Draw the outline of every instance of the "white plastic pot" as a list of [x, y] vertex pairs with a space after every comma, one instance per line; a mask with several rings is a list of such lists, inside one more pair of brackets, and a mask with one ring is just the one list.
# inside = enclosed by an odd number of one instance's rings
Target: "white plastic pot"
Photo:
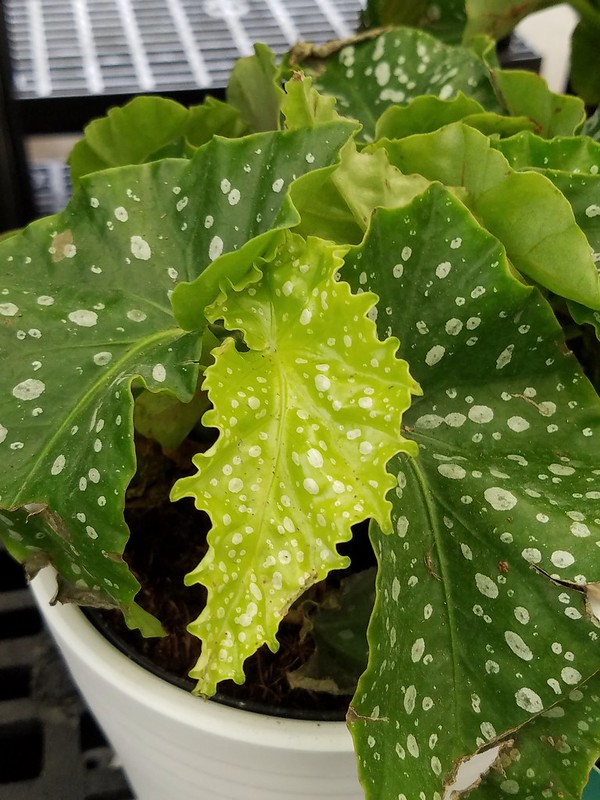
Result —
[[163, 681], [131, 661], [103, 638], [76, 606], [50, 603], [56, 592], [55, 573], [48, 567], [32, 581], [32, 588], [41, 611], [81, 692], [119, 757], [138, 800], [331, 800], [363, 800], [364, 794], [358, 782], [351, 738], [344, 722], [317, 722], [276, 718], [207, 702]]
[[[49, 605], [57, 590], [54, 570], [46, 568], [32, 581], [32, 589], [39, 607], [81, 692], [119, 757], [138, 800], [334, 800], [365, 800], [356, 775], [356, 764], [350, 735], [344, 723], [282, 719], [232, 708], [210, 701], [206, 702], [162, 680], [131, 661], [105, 639], [75, 605]], [[453, 791], [463, 791], [475, 783], [496, 757], [499, 748], [493, 748], [463, 763], [455, 782], [444, 792], [444, 800], [448, 800]], [[595, 790], [592, 781], [587, 792]]]

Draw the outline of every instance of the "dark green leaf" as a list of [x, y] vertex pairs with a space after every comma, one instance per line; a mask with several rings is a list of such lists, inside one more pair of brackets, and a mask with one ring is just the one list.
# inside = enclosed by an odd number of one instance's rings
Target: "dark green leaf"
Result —
[[[19, 528], [24, 547], [48, 552], [71, 584], [82, 580], [88, 590], [107, 592], [132, 623], [140, 614], [133, 601], [138, 586], [121, 557], [129, 533], [123, 520], [124, 493], [136, 467], [133, 444], [131, 383], [140, 379], [151, 392], [167, 391], [185, 403], [192, 398], [197, 385], [205, 318], [200, 304], [185, 332], [174, 319], [170, 299], [175, 286], [207, 273], [206, 303], [214, 300], [220, 289], [208, 267], [224, 252], [248, 250], [248, 240], [259, 240], [252, 253], [258, 257], [278, 235], [278, 229], [298, 220], [285, 196], [296, 172], [309, 168], [304, 155], [314, 149], [316, 169], [334, 160], [353, 128], [340, 123], [318, 131], [260, 134], [237, 140], [216, 139], [200, 149], [192, 161], [172, 160], [102, 172], [83, 178], [81, 188], [62, 214], [39, 222], [1, 243], [0, 363], [4, 386], [0, 399], [0, 443], [4, 466], [0, 480], [0, 504], [9, 511], [33, 502], [48, 507], [51, 527], [46, 544], [32, 525]], [[58, 549], [67, 560], [67, 567], [53, 557]], [[240, 270], [252, 267], [242, 259]]]
[[366, 631], [373, 608], [375, 592], [375, 567], [353, 574], [344, 579], [338, 592], [331, 590], [321, 603], [305, 602], [301, 606], [308, 619], [307, 626], [316, 649], [308, 661], [298, 669], [288, 675], [288, 680], [292, 688], [300, 687], [309, 690], [324, 691], [335, 694], [353, 695], [360, 676], [367, 665], [368, 653]]
[[[504, 751], [496, 767], [485, 778], [476, 796], [482, 800], [498, 800], [498, 797], [511, 796], [563, 800], [567, 798], [580, 798], [600, 749], [600, 719], [598, 710], [600, 703], [600, 681], [596, 674], [586, 684], [567, 692], [558, 704], [550, 708], [511, 736], [513, 744]], [[570, 656], [567, 651], [565, 664]]]
[[581, 19], [573, 32], [571, 43], [571, 67], [570, 80], [573, 91], [582, 98], [587, 106], [596, 107], [600, 102], [600, 71], [598, 67], [598, 56], [600, 49], [600, 26]]
[[404, 104], [421, 95], [429, 94], [448, 100], [463, 91], [489, 111], [502, 111], [488, 77], [488, 71], [477, 54], [468, 48], [446, 45], [423, 31], [402, 28], [381, 34], [377, 38], [346, 45], [327, 60], [306, 64], [309, 74], [314, 74], [315, 86], [319, 91], [337, 97], [339, 113], [358, 119], [363, 124], [363, 136], [368, 142], [374, 137], [377, 119], [389, 105]]
[[[495, 743], [503, 747], [516, 735], [530, 761], [520, 767], [535, 772], [516, 796], [539, 798], [548, 787], [548, 775], [537, 770], [548, 748], [533, 729], [525, 746], [529, 723], [586, 682], [600, 668], [597, 627], [587, 614], [586, 594], [600, 578], [596, 541], [600, 541], [600, 501], [596, 439], [600, 434], [600, 403], [565, 347], [554, 314], [537, 291], [513, 280], [500, 244], [473, 221], [464, 207], [438, 184], [403, 210], [378, 210], [364, 244], [349, 253], [343, 277], [380, 295], [377, 321], [381, 332], [395, 334], [425, 393], [404, 416], [403, 424], [420, 447], [418, 459], [397, 458], [392, 468], [399, 486], [393, 494], [396, 534], [373, 537], [380, 564], [376, 608], [369, 632], [370, 660], [349, 714], [368, 797], [442, 797], [458, 760]], [[572, 763], [571, 785], [582, 785], [590, 764], [587, 756]], [[587, 748], [594, 748], [597, 732], [580, 731]], [[563, 733], [571, 735], [572, 717]]]
[[596, 141], [600, 141], [600, 105], [596, 110], [587, 120], [584, 126], [582, 133], [590, 137]]
[[407, 26], [424, 28], [445, 42], [457, 44], [461, 42], [466, 19], [464, 0], [438, 0], [434, 2], [427, 0], [368, 0], [366, 7], [361, 16], [361, 28], [365, 29], [389, 26]]
[[324, 167], [336, 162], [341, 148], [355, 132], [355, 125], [349, 121], [321, 125], [315, 128], [255, 135], [226, 143], [231, 149], [225, 158], [221, 140], [214, 140], [199, 151], [195, 169], [188, 175], [193, 184], [202, 178], [210, 184], [213, 193], [201, 192], [196, 196], [181, 183], [181, 197], [190, 197], [182, 222], [205, 240], [211, 263], [206, 265], [200, 280], [176, 286], [173, 297], [176, 318], [184, 328], [192, 329], [197, 326], [198, 315], [219, 293], [222, 283], [235, 285], [247, 275], [255, 259], [273, 251], [279, 244], [278, 230], [296, 225], [299, 221], [298, 213], [289, 200], [288, 189], [298, 176]]

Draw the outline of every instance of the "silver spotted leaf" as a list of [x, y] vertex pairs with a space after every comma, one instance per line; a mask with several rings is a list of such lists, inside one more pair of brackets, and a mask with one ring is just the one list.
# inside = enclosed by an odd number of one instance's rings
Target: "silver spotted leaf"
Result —
[[[314, 64], [314, 80], [317, 91], [337, 97], [339, 110], [346, 116], [358, 119], [363, 126], [362, 136], [369, 142], [374, 137], [377, 119], [387, 107], [394, 104], [404, 104], [421, 95], [435, 95], [443, 99], [450, 99], [461, 91], [480, 103], [488, 111], [502, 112], [488, 75], [488, 69], [474, 51], [461, 46], [447, 45], [422, 30], [400, 28], [382, 34], [374, 39], [347, 45], [329, 59]], [[301, 64], [308, 74], [312, 74], [313, 64]], [[360, 75], [360, 92], [356, 80], [351, 79]]]
[[243, 661], [265, 643], [275, 652], [278, 625], [294, 600], [334, 569], [345, 568], [349, 560], [337, 552], [337, 545], [351, 538], [351, 525], [372, 516], [388, 530], [390, 505], [384, 496], [396, 481], [386, 470], [387, 461], [399, 451], [415, 452], [400, 435], [400, 420], [416, 387], [405, 362], [396, 359], [397, 339], [378, 340], [373, 322], [366, 316], [377, 299], [370, 293], [352, 295], [347, 284], [336, 280], [343, 250], [330, 244], [289, 234], [272, 263], [264, 262], [255, 282], [222, 295], [208, 311], [209, 319], [223, 320], [226, 328], [242, 330], [248, 351], [239, 351], [232, 337], [214, 352], [216, 363], [206, 371], [205, 384], [214, 408], [202, 421], [220, 432], [213, 448], [193, 458], [199, 474], [178, 480], [173, 489], [172, 498], [193, 497], [198, 508], [208, 512], [212, 522], [207, 556], [187, 578], [187, 583], [200, 583], [208, 589], [207, 606], [188, 629], [202, 640], [202, 653], [191, 673], [201, 694], [212, 696], [219, 681], [230, 678], [240, 683], [244, 680]]
[[[600, 680], [597, 674], [579, 688], [566, 692], [561, 701], [536, 717], [529, 723], [511, 735], [512, 744], [503, 751], [495, 765], [484, 777], [477, 795], [482, 800], [495, 800], [499, 797], [508, 797], [516, 795], [524, 800], [563, 800], [567, 798], [581, 798], [584, 788], [588, 783], [589, 774], [600, 752]], [[570, 659], [573, 655], [568, 651], [564, 651], [565, 659]]]
[[[187, 333], [175, 320], [170, 297], [181, 281], [193, 281], [224, 252], [235, 251], [229, 267], [241, 273], [251, 267], [243, 252], [261, 253], [280, 228], [296, 223], [298, 217], [286, 196], [296, 172], [333, 163], [353, 127], [340, 124], [309, 131], [265, 133], [234, 141], [215, 140], [199, 150], [193, 161], [173, 160], [98, 173], [82, 179], [82, 187], [62, 214], [36, 223], [0, 244], [0, 362], [3, 380], [0, 398], [0, 449], [4, 464], [0, 481], [0, 505], [9, 511], [34, 503], [48, 509], [42, 528], [15, 518], [13, 536], [38, 559], [44, 550], [70, 583], [111, 597], [134, 625], [141, 614], [133, 602], [138, 586], [121, 557], [128, 534], [123, 518], [124, 492], [134, 472], [131, 381], [141, 382], [152, 392], [168, 392], [184, 402], [191, 399], [197, 386], [205, 307], [182, 307], [192, 319]], [[203, 292], [210, 302], [218, 294], [218, 285]], [[314, 151], [314, 162], [308, 166], [303, 154]]]
[[[381, 335], [395, 335], [424, 393], [403, 417], [404, 430], [420, 445], [417, 459], [398, 456], [391, 466], [399, 486], [391, 495], [395, 533], [388, 537], [372, 531], [379, 564], [376, 606], [369, 630], [370, 662], [361, 679], [349, 715], [368, 798], [397, 796], [403, 800], [442, 800], [459, 762], [479, 750], [499, 745], [505, 751], [514, 735], [526, 737], [528, 724], [582, 686], [600, 667], [597, 623], [586, 606], [587, 589], [595, 593], [599, 579], [600, 505], [598, 454], [600, 411], [598, 398], [566, 349], [554, 314], [536, 290], [522, 285], [511, 276], [502, 248], [441, 185], [435, 185], [403, 210], [378, 210], [363, 245], [348, 253], [343, 278], [380, 295], [377, 321]], [[547, 776], [536, 773], [538, 782], [534, 796], [539, 798]], [[530, 751], [531, 769], [544, 744]], [[582, 736], [597, 737], [591, 726]], [[574, 780], [583, 780], [585, 763]]]

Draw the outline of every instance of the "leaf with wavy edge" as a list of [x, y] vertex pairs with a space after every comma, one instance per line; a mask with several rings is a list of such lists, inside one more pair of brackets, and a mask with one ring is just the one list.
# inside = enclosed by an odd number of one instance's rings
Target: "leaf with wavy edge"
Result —
[[173, 100], [157, 96], [139, 96], [122, 106], [111, 108], [105, 116], [94, 120], [86, 126], [83, 138], [76, 143], [68, 157], [72, 182], [75, 187], [84, 175], [108, 168], [142, 163], [164, 157], [192, 157], [196, 148], [206, 143], [215, 135], [234, 138], [253, 132], [270, 131], [279, 129], [279, 110], [284, 97], [273, 53], [265, 44], [255, 44], [255, 54], [238, 60], [233, 67], [227, 89], [227, 103], [208, 96], [202, 104], [187, 108]]
[[571, 207], [561, 192], [544, 176], [534, 172], [520, 173], [513, 170], [506, 159], [492, 145], [487, 137], [459, 121], [433, 133], [412, 136], [401, 140], [380, 140], [369, 148], [385, 148], [392, 164], [407, 173], [417, 172], [430, 180], [438, 180], [450, 187], [463, 187], [466, 191], [465, 202], [486, 228], [502, 242], [512, 263], [524, 274], [561, 296], [600, 310], [600, 280], [585, 236], [576, 223]]
[[[368, 797], [442, 797], [458, 759], [480, 749], [530, 735], [530, 792], [514, 792], [519, 798], [546, 796], [548, 774], [537, 768], [548, 747], [528, 725], [536, 715], [560, 702], [600, 667], [597, 626], [588, 617], [584, 594], [600, 577], [596, 541], [600, 539], [600, 501], [596, 439], [600, 433], [600, 402], [567, 350], [553, 312], [537, 291], [512, 279], [502, 248], [442, 186], [435, 185], [403, 211], [378, 210], [364, 244], [348, 253], [343, 275], [354, 286], [376, 291], [391, 312], [377, 316], [379, 332], [397, 336], [424, 393], [403, 416], [403, 426], [419, 444], [419, 457], [409, 460], [400, 454], [391, 464], [398, 474], [398, 489], [392, 495], [395, 536], [372, 535], [380, 564], [376, 607], [369, 632], [370, 666], [360, 681], [350, 717]], [[555, 737], [571, 733], [582, 712], [575, 707], [575, 718], [553, 719]], [[583, 781], [590, 763], [583, 757], [569, 779]], [[581, 733], [593, 748], [596, 734]]]
[[[531, 134], [521, 134], [502, 141], [493, 142], [493, 146], [506, 157], [513, 168], [519, 170], [536, 170], [549, 179], [562, 193], [571, 205], [577, 224], [585, 235], [592, 250], [592, 259], [600, 270], [600, 144], [587, 136], [559, 137], [550, 141]], [[581, 298], [579, 304], [569, 300], [568, 305], [573, 318], [578, 322], [593, 325], [600, 340], [600, 313], [588, 307], [588, 298]]]
[[[184, 329], [195, 329], [206, 305], [212, 303], [219, 293], [222, 281], [238, 282], [248, 273], [254, 260], [267, 254], [280, 244], [281, 230], [297, 225], [301, 218], [290, 199], [289, 190], [298, 177], [338, 162], [341, 147], [355, 134], [357, 124], [347, 121], [320, 124], [314, 128], [258, 134], [229, 142], [231, 158], [219, 158], [222, 145], [218, 138], [199, 150], [206, 158], [198, 164], [198, 170], [204, 169], [215, 187], [211, 197], [187, 195], [185, 184], [181, 184], [180, 196], [191, 198], [182, 211], [182, 223], [194, 230], [199, 237], [205, 236], [210, 264], [204, 261], [202, 274], [197, 277], [199, 271], [186, 283], [181, 282], [174, 288], [172, 300], [176, 319]], [[208, 214], [198, 206], [210, 205]], [[242, 226], [237, 221], [238, 214], [243, 221]]]
[[[222, 280], [249, 269], [248, 250], [254, 259], [268, 249], [283, 229], [299, 219], [286, 196], [296, 171], [330, 164], [354, 128], [338, 123], [312, 131], [265, 133], [238, 140], [217, 139], [200, 149], [193, 160], [173, 160], [97, 173], [82, 180], [82, 186], [62, 214], [38, 222], [0, 244], [1, 290], [0, 363], [4, 386], [0, 401], [0, 448], [4, 466], [0, 479], [0, 504], [9, 510], [31, 503], [45, 504], [52, 513], [50, 530], [36, 531], [32, 525], [19, 524], [24, 544], [36, 551], [45, 549], [72, 585], [83, 581], [87, 589], [108, 593], [131, 621], [138, 584], [121, 558], [129, 533], [123, 519], [124, 494], [135, 469], [131, 384], [139, 378], [152, 392], [166, 392], [188, 402], [196, 389], [205, 317], [202, 310], [220, 293], [211, 268], [221, 253], [236, 252], [231, 271], [222, 261], [219, 275]], [[185, 330], [175, 320], [170, 295], [180, 282], [204, 277], [204, 305], [184, 309], [192, 319]], [[306, 163], [305, 153], [314, 149], [314, 164]]]
[[586, 135], [570, 136], [558, 136], [550, 140], [530, 132], [523, 132], [499, 141], [493, 141], [492, 145], [501, 152], [515, 170], [535, 169], [560, 171], [596, 175], [600, 172], [600, 143]]
[[453, 122], [462, 121], [488, 135], [497, 134], [501, 136], [511, 136], [525, 130], [533, 130], [534, 124], [527, 117], [509, 117], [485, 111], [482, 105], [460, 91], [454, 99], [446, 100], [430, 95], [415, 98], [405, 106], [395, 105], [387, 108], [377, 122], [375, 139], [385, 138], [400, 139], [410, 135], [435, 131]]
[[265, 643], [275, 652], [277, 627], [293, 601], [332, 570], [347, 566], [348, 559], [337, 553], [336, 545], [351, 538], [351, 524], [371, 516], [389, 531], [389, 501], [384, 498], [395, 482], [386, 471], [386, 463], [397, 451], [415, 452], [400, 436], [400, 417], [418, 388], [410, 377], [406, 363], [396, 360], [397, 340], [377, 341], [374, 324], [366, 316], [376, 300], [371, 293], [352, 295], [346, 283], [334, 279], [343, 262], [340, 248], [311, 238], [308, 242], [290, 234], [273, 262], [264, 264], [259, 280], [239, 292], [230, 291], [207, 310], [210, 319], [223, 319], [227, 329], [242, 329], [249, 351], [239, 352], [230, 338], [215, 353], [216, 363], [206, 371], [206, 386], [215, 409], [204, 417], [204, 424], [219, 429], [219, 439], [209, 451], [194, 458], [199, 474], [176, 482], [172, 492], [173, 500], [189, 496], [211, 516], [213, 527], [209, 535], [209, 553], [186, 580], [208, 587], [207, 607], [189, 629], [203, 641], [201, 658], [191, 672], [200, 694], [212, 696], [219, 681], [230, 678], [243, 683], [243, 661]]
[[312, 78], [296, 71], [285, 85], [285, 98], [282, 104], [281, 112], [285, 119], [285, 129], [294, 130], [300, 128], [311, 128], [320, 123], [339, 121], [343, 119], [335, 109], [336, 101], [334, 97], [322, 95], [314, 88]]
[[84, 175], [108, 168], [145, 163], [151, 155], [184, 135], [190, 112], [187, 108], [170, 99], [152, 96], [138, 96], [123, 106], [110, 109], [105, 116], [92, 121], [84, 128], [84, 136], [74, 146], [69, 156], [70, 174], [73, 185], [77, 186]]
[[382, 150], [371, 153], [359, 152], [353, 140], [349, 141], [342, 150], [339, 165], [303, 176], [297, 180], [291, 190], [291, 198], [302, 219], [296, 230], [303, 235], [315, 235], [344, 244], [355, 244], [361, 241], [374, 209], [378, 207], [400, 207], [427, 188], [429, 181], [418, 175], [405, 175], [389, 163], [387, 156]]
[[491, 79], [502, 105], [511, 116], [528, 116], [534, 124], [537, 133], [548, 138], [573, 135], [582, 127], [586, 119], [585, 106], [580, 98], [552, 92], [543, 78], [531, 72], [523, 70], [510, 70], [492, 69]]

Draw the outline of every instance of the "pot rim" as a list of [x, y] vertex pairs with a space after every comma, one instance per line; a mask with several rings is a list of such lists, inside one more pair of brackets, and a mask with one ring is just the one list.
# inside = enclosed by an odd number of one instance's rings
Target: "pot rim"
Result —
[[31, 582], [31, 587], [40, 610], [59, 644], [74, 652], [87, 668], [103, 679], [119, 686], [121, 691], [145, 704], [149, 704], [157, 711], [194, 729], [208, 730], [214, 734], [253, 744], [261, 743], [274, 748], [302, 750], [319, 750], [323, 752], [351, 752], [352, 740], [345, 723], [340, 721], [317, 721], [277, 717], [240, 709], [197, 697], [153, 674], [134, 662], [107, 641], [76, 605], [58, 603], [51, 605], [57, 589], [56, 572], [53, 567], [45, 567]]

